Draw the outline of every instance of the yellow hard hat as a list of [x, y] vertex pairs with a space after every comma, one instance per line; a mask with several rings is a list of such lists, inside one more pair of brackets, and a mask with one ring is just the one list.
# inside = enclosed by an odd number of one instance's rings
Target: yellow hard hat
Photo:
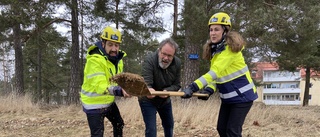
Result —
[[101, 39], [107, 40], [119, 43], [123, 42], [122, 41], [121, 32], [117, 29], [113, 27], [109, 26], [108, 26], [104, 28], [100, 37], [101, 37]]
[[212, 15], [208, 23], [208, 26], [215, 24], [226, 25], [230, 26], [231, 29], [231, 21], [230, 17], [227, 13], [221, 12], [219, 12], [217, 13], [213, 15]]

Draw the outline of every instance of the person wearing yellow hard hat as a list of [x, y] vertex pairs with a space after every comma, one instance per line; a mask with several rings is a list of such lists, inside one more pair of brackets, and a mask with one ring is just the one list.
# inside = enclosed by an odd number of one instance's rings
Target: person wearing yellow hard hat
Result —
[[86, 58], [86, 62], [84, 70], [84, 80], [81, 88], [80, 97], [81, 102], [83, 107], [83, 111], [86, 113], [88, 124], [90, 129], [91, 137], [102, 137], [104, 133], [104, 119], [107, 118], [111, 123], [113, 127], [113, 134], [115, 137], [119, 137], [123, 136], [123, 129], [124, 123], [116, 103], [115, 102], [115, 96], [130, 97], [130, 95], [126, 93], [126, 91], [116, 84], [109, 81], [111, 77], [122, 72], [124, 66], [122, 58], [126, 56], [125, 52], [120, 50], [120, 45], [122, 41], [121, 33], [118, 29], [108, 26], [103, 29], [101, 36], [100, 35], [101, 40], [89, 47]]
[[[211, 16], [208, 23], [209, 29], [209, 41], [204, 45], [203, 58], [211, 62], [209, 71], [193, 82], [186, 88], [181, 90], [186, 94], [181, 98], [190, 98], [194, 92], [200, 91], [200, 93], [211, 95], [218, 90], [221, 101], [220, 109], [218, 118], [217, 129], [220, 137], [242, 137], [242, 126], [249, 111], [252, 106], [254, 100], [258, 98], [256, 91], [256, 88], [251, 77], [247, 64], [245, 62], [242, 52], [246, 44], [242, 36], [237, 32], [231, 30], [231, 18], [226, 12], [219, 12]], [[198, 97], [198, 99], [207, 100], [210, 98], [208, 97]]]

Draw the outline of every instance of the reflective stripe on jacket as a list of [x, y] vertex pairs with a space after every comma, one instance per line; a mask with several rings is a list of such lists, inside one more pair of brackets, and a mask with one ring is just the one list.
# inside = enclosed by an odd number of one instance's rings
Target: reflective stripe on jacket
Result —
[[[103, 56], [103, 54], [89, 54], [90, 52], [91, 51], [97, 48], [97, 46], [93, 45], [88, 50], [86, 59], [86, 63], [84, 71], [84, 80], [82, 86], [81, 92], [80, 93], [80, 97], [82, 104], [85, 109], [94, 109], [105, 108], [109, 106], [114, 102], [115, 98], [114, 96], [109, 94], [108, 89], [109, 88], [116, 85], [116, 83], [112, 83], [109, 81], [109, 77], [110, 78], [117, 73], [121, 73], [123, 70], [123, 63], [122, 59], [119, 60], [117, 68], [106, 56]], [[124, 57], [126, 55], [123, 51], [119, 51], [124, 53]]]
[[204, 87], [209, 87], [215, 90], [218, 89], [220, 93], [220, 97], [223, 102], [229, 103], [233, 103], [248, 102], [257, 99], [256, 88], [253, 82], [248, 68], [245, 62], [243, 57], [242, 52], [233, 53], [230, 48], [227, 44], [226, 49], [221, 52], [216, 54], [215, 54], [211, 60], [211, 64], [210, 69], [207, 73], [201, 76], [201, 77], [194, 81], [200, 90]]

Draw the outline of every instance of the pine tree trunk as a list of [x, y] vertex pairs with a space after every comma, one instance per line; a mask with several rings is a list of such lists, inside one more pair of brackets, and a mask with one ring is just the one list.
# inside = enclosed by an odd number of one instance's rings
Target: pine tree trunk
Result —
[[79, 99], [80, 83], [80, 74], [79, 70], [80, 66], [79, 51], [79, 42], [78, 17], [78, 5], [77, 0], [72, 0], [71, 10], [72, 18], [71, 22], [72, 30], [71, 28], [72, 34], [72, 40], [71, 55], [71, 59], [70, 63], [71, 67], [71, 74], [70, 72], [71, 77], [70, 84], [70, 88], [68, 96], [68, 104], [73, 103], [79, 103]]
[[302, 106], [308, 106], [309, 101], [309, 97], [310, 83], [310, 68], [308, 67], [306, 67], [306, 71], [305, 84], [305, 90], [303, 99], [303, 103]]
[[[39, 44], [38, 49], [38, 53], [37, 57], [38, 63], [37, 70], [38, 74], [37, 79], [37, 90], [35, 96], [34, 94], [35, 98], [36, 103], [37, 102], [41, 100], [43, 96], [42, 89], [42, 73], [41, 75], [42, 68], [41, 70], [42, 66], [41, 63], [42, 65], [41, 58], [42, 48]], [[48, 103], [50, 102], [48, 101], [44, 101]]]
[[[205, 21], [207, 17], [207, 15], [203, 12], [205, 12], [205, 8], [198, 8], [201, 7], [205, 7], [205, 2], [200, 1], [202, 2], [191, 0], [185, 0], [184, 8], [185, 10], [183, 16], [184, 14], [185, 34], [185, 43], [184, 64], [182, 74], [183, 75], [182, 82], [182, 89], [190, 84], [200, 76], [200, 54], [202, 47], [202, 45], [206, 42], [203, 40], [207, 38], [208, 33]], [[189, 56], [191, 54], [198, 55], [198, 59], [190, 59]], [[203, 11], [201, 10], [195, 10], [198, 9], [203, 9]]]
[[20, 24], [15, 24], [13, 28], [14, 45], [15, 53], [15, 77], [16, 79], [15, 84], [16, 90], [18, 95], [22, 95], [23, 96], [25, 94], [24, 89], [24, 80], [23, 69], [24, 71], [23, 64], [23, 56], [22, 51], [21, 36], [21, 31]]
[[[189, 42], [188, 38], [186, 36], [186, 43], [184, 59], [185, 61], [183, 69], [183, 74], [184, 74], [182, 82], [182, 87], [186, 87], [199, 77], [199, 60], [191, 60], [188, 58], [189, 54], [199, 54], [199, 47], [194, 45], [193, 44]], [[188, 30], [186, 30], [186, 33], [188, 33]]]
[[173, 20], [174, 20], [173, 23], [173, 31], [172, 36], [174, 39], [177, 35], [177, 29], [178, 15], [178, 0], [174, 0], [174, 7]]

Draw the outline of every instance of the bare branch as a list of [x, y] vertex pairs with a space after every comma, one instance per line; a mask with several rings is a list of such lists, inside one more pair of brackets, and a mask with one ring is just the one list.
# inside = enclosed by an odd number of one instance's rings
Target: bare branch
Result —
[[269, 6], [271, 6], [275, 7], [276, 5], [265, 2], [262, 2], [265, 4]]
[[71, 21], [69, 20], [58, 18], [59, 19], [54, 19], [47, 23], [43, 26], [41, 28], [37, 28], [29, 34], [27, 35], [26, 36], [23, 40], [23, 42], [27, 42], [30, 38], [31, 37], [35, 35], [41, 31], [45, 29], [52, 24], [56, 22], [64, 22], [62, 21], [71, 23]]

